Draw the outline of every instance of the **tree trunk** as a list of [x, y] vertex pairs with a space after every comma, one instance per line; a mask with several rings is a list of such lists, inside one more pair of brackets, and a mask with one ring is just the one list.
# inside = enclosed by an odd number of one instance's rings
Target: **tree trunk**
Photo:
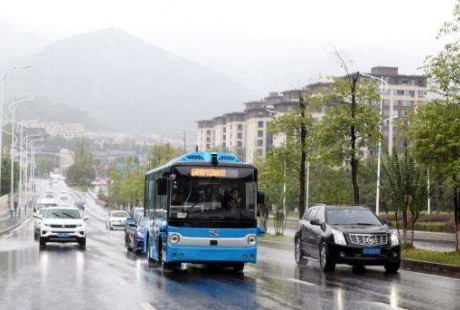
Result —
[[[353, 189], [354, 201], [355, 204], [360, 204], [360, 197], [358, 181], [358, 163], [356, 145], [357, 136], [356, 133], [356, 126], [352, 125], [350, 129], [351, 147], [351, 159], [350, 164], [351, 168]], [[356, 85], [359, 78], [359, 72], [352, 78], [352, 87], [351, 89], [352, 93], [351, 112], [351, 116], [354, 121], [356, 114]]]
[[454, 193], [454, 210], [455, 230], [455, 242], [456, 252], [460, 250], [459, 238], [460, 240], [459, 223], [459, 217], [460, 213], [459, 206], [459, 195], [458, 190], [457, 179], [456, 174], [453, 174], [454, 188], [453, 187]]
[[408, 224], [407, 213], [406, 209], [402, 211], [402, 218], [403, 240], [403, 244], [407, 243], [407, 228]]
[[300, 136], [301, 148], [300, 174], [299, 175], [299, 192], [298, 207], [299, 219], [301, 219], [305, 211], [305, 179], [306, 171], [305, 173], [306, 155], [306, 139], [307, 131], [306, 133], [305, 114], [305, 104], [300, 90], [299, 95], [299, 106], [301, 118]]

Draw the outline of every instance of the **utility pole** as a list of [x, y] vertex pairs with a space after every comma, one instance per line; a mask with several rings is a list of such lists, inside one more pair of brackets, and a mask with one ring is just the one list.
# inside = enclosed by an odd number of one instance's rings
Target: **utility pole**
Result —
[[302, 217], [305, 211], [305, 193], [306, 193], [305, 189], [306, 181], [305, 183], [306, 177], [306, 136], [307, 136], [305, 112], [306, 108], [302, 95], [302, 91], [300, 89], [299, 94], [299, 107], [301, 118], [300, 134], [301, 152], [300, 170], [299, 179], [299, 187], [300, 185], [299, 191], [298, 208], [299, 218], [303, 218]]

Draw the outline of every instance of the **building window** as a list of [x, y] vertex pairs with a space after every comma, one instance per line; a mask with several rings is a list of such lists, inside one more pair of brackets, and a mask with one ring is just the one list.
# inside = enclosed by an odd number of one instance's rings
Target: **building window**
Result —
[[258, 121], [258, 128], [263, 128], [264, 126], [264, 122], [262, 121]]
[[409, 96], [413, 98], [415, 97], [415, 91], [409, 91]]
[[395, 91], [395, 95], [401, 96], [405, 95], [405, 91], [403, 90], [395, 90], [394, 93]]
[[388, 99], [384, 99], [383, 102], [383, 106], [389, 106], [390, 104], [390, 100]]
[[242, 139], [242, 133], [241, 132], [237, 134], [237, 139]]
[[243, 125], [242, 124], [238, 124], [238, 128], [237, 126], [238, 130], [238, 131], [242, 131], [243, 129]]
[[210, 144], [206, 144], [206, 149], [210, 149], [211, 148]]
[[423, 91], [418, 91], [418, 97], [420, 98], [425, 97], [425, 92]]
[[226, 127], [223, 127], [223, 131], [225, 134], [226, 130]]
[[262, 156], [263, 154], [263, 150], [261, 149], [257, 149], [257, 153], [256, 151], [257, 156]]
[[226, 146], [226, 142], [223, 142], [222, 145], [224, 149]]
[[259, 138], [264, 136], [264, 134], [263, 130], [258, 130], [258, 136]]
[[242, 141], [237, 141], [237, 147], [242, 147]]
[[257, 146], [262, 147], [263, 145], [263, 140], [259, 139], [257, 141]]
[[206, 142], [210, 142], [211, 140], [209, 136], [206, 138]]

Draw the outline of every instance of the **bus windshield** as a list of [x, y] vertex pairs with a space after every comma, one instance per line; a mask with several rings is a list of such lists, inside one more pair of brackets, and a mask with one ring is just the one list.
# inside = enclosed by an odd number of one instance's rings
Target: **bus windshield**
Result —
[[236, 179], [197, 177], [187, 177], [179, 175], [172, 183], [169, 212], [169, 218], [177, 220], [184, 219], [190, 219], [216, 221], [232, 221], [251, 220], [255, 219], [255, 198], [256, 186], [252, 178]]

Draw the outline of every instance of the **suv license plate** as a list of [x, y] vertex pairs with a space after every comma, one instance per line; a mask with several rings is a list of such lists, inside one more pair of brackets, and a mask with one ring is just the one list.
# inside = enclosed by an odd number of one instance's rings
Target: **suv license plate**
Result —
[[380, 254], [380, 248], [363, 248], [363, 255], [374, 256], [379, 256]]
[[60, 238], [65, 238], [69, 237], [69, 234], [67, 233], [59, 233], [56, 235]]

